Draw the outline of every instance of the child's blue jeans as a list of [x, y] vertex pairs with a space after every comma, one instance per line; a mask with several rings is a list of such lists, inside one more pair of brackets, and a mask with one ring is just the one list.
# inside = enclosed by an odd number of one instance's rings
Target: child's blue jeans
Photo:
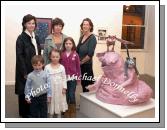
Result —
[[77, 82], [76, 80], [69, 80], [71, 81], [67, 81], [67, 90], [66, 95], [67, 103], [70, 104], [76, 104], [75, 94]]

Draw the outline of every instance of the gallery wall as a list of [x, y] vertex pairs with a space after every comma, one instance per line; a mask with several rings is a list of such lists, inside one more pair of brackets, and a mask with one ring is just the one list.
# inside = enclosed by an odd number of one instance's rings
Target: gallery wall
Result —
[[[93, 33], [97, 34], [97, 30], [103, 28], [107, 30], [107, 34], [116, 35], [117, 37], [121, 37], [122, 29], [122, 21], [123, 9], [123, 5], [8, 5], [5, 9], [5, 84], [12, 85], [15, 83], [15, 50], [16, 40], [18, 36], [21, 32], [22, 28], [21, 24], [23, 16], [27, 14], [31, 14], [37, 17], [42, 18], [53, 18], [58, 17], [62, 18], [65, 24], [63, 31], [66, 35], [73, 37], [77, 45], [80, 34], [80, 25], [83, 19], [87, 17], [91, 19], [94, 24], [94, 31]], [[141, 50], [139, 51], [133, 50], [131, 54], [137, 58], [137, 65], [140, 73], [147, 73], [154, 76], [154, 46], [155, 46], [154, 39], [150, 37], [154, 31], [154, 24], [152, 20], [153, 19], [154, 9], [149, 10], [153, 12], [150, 17], [150, 27], [148, 28], [151, 32], [146, 39], [147, 42], [146, 45], [148, 44], [152, 46], [147, 50]], [[94, 65], [93, 67], [96, 78], [97, 77], [102, 74], [101, 65], [95, 55], [94, 57]], [[96, 48], [95, 53], [100, 52], [106, 51], [106, 45], [102, 43], [98, 43]], [[124, 58], [126, 57], [126, 52], [121, 50], [120, 43], [117, 43], [115, 48], [117, 52], [121, 53]], [[153, 64], [151, 67], [144, 67], [148, 62]], [[148, 56], [150, 60], [148, 61], [145, 56]]]
[[[110, 34], [114, 34], [118, 36], [119, 38], [121, 35], [121, 30], [123, 7], [122, 5], [72, 5], [8, 5], [5, 9], [5, 83], [8, 84], [14, 84], [15, 80], [15, 48], [16, 40], [18, 36], [21, 32], [22, 28], [21, 24], [23, 16], [27, 14], [31, 14], [37, 17], [44, 18], [53, 18], [58, 17], [62, 18], [65, 24], [63, 31], [66, 34], [73, 37], [77, 45], [80, 34], [80, 25], [83, 19], [87, 17], [91, 19], [94, 24], [94, 32], [96, 35], [99, 28], [103, 28], [107, 29], [109, 35]], [[100, 64], [96, 57], [94, 57], [94, 66], [93, 68], [96, 76], [97, 76], [102, 73], [100, 68]], [[101, 52], [106, 50], [106, 48], [105, 44], [98, 44], [95, 51], [97, 52]], [[116, 50], [120, 53], [120, 44], [117, 44]]]

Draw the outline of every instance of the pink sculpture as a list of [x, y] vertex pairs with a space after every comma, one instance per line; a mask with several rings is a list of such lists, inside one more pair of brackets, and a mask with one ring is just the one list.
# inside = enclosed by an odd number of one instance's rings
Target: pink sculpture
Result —
[[[97, 53], [96, 57], [97, 56], [102, 65], [101, 67], [104, 73], [101, 78], [100, 78], [92, 85], [90, 85], [86, 88], [92, 91], [96, 91], [96, 98], [106, 103], [116, 104], [125, 105], [139, 104], [140, 103], [147, 102], [152, 96], [152, 89], [145, 82], [138, 79], [138, 72], [134, 60], [129, 57], [126, 61], [124, 61], [122, 57], [116, 52], [115, 52], [113, 48], [111, 52], [107, 48], [107, 52], [101, 53]], [[107, 43], [108, 47], [112, 44], [114, 49], [114, 43], [113, 39], [107, 39]], [[129, 56], [129, 52], [128, 55]]]

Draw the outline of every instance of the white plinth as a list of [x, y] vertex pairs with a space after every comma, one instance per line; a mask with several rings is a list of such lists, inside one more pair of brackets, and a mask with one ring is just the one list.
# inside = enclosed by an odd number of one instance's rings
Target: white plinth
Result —
[[155, 112], [155, 108], [154, 103], [155, 105], [154, 99], [149, 99], [151, 100], [146, 103], [143, 103], [143, 104], [127, 106], [119, 105], [115, 105], [102, 102], [96, 98], [95, 94], [87, 92], [88, 93], [81, 93], [80, 96], [80, 112], [87, 116], [87, 117], [94, 118], [122, 118], [126, 117], [137, 118], [154, 118]]

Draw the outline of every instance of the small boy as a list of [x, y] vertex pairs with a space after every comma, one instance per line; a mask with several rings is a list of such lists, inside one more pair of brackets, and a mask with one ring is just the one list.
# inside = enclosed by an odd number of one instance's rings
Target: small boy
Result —
[[30, 105], [30, 113], [32, 118], [47, 118], [47, 102], [50, 102], [51, 100], [51, 92], [50, 81], [48, 77], [48, 75], [43, 69], [44, 64], [44, 60], [42, 56], [38, 55], [36, 55], [31, 59], [32, 65], [34, 70], [29, 74], [28, 75], [25, 88], [25, 99]]

